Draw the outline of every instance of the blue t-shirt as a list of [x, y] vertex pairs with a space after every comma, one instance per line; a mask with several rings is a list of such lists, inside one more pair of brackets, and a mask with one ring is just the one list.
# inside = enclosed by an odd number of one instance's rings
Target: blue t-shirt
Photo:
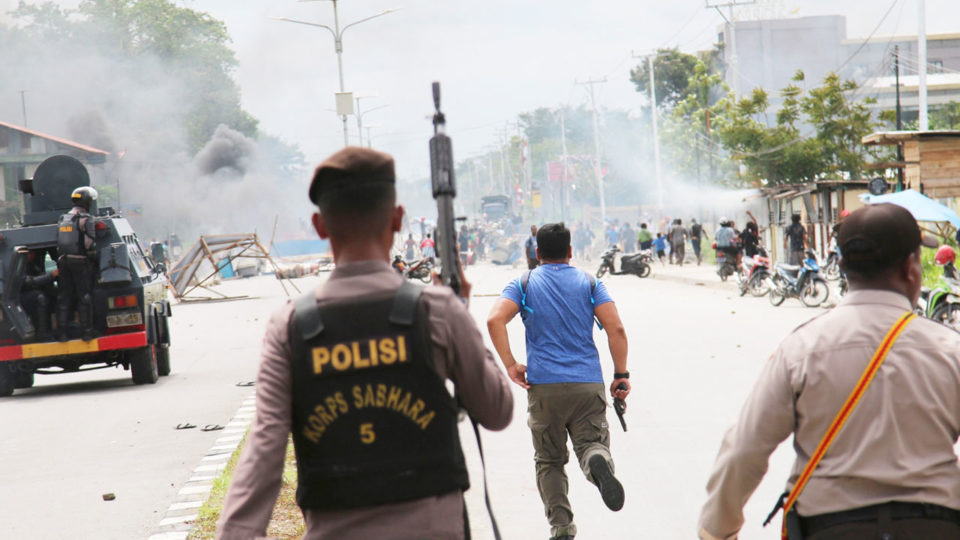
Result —
[[545, 264], [530, 272], [526, 294], [526, 306], [529, 310], [523, 308], [520, 278], [512, 281], [506, 286], [501, 296], [518, 304], [526, 332], [527, 379], [532, 384], [573, 383], [603, 383], [598, 351], [593, 339], [594, 307], [612, 301], [603, 283], [597, 283], [592, 302], [590, 290], [594, 279], [581, 270], [566, 264]]
[[537, 259], [537, 247], [538, 249], [537, 241], [535, 237], [531, 236], [527, 240], [525, 244], [526, 248], [526, 256], [530, 259]]
[[653, 241], [654, 246], [656, 247], [657, 251], [664, 251], [667, 246], [667, 240], [666, 236], [660, 236]]

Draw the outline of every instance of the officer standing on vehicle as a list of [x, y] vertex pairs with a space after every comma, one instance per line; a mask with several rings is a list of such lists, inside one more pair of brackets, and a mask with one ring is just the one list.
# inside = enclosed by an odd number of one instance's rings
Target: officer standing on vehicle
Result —
[[877, 204], [852, 212], [840, 227], [841, 266], [848, 277], [850, 290], [838, 306], [801, 326], [788, 336], [767, 362], [734, 427], [726, 433], [707, 487], [707, 500], [700, 517], [701, 539], [735, 539], [744, 521], [743, 506], [763, 478], [771, 452], [791, 434], [797, 458], [787, 483], [790, 495], [780, 500], [788, 514], [787, 525], [791, 540], [801, 531], [808, 540], [860, 539], [937, 540], [960, 539], [960, 467], [954, 447], [960, 433], [960, 333], [912, 313], [922, 286], [921, 244], [932, 247], [937, 243], [923, 236], [911, 213], [897, 205]]
[[[606, 400], [599, 355], [593, 337], [594, 319], [606, 330], [614, 368], [610, 392], [613, 397], [625, 400], [630, 389], [627, 367], [627, 336], [617, 310], [604, 285], [583, 271], [569, 265], [571, 256], [570, 231], [561, 223], [543, 225], [537, 233], [539, 267], [507, 285], [488, 316], [488, 328], [491, 339], [512, 381], [527, 390], [529, 419], [533, 442], [537, 484], [554, 540], [572, 540], [577, 532], [568, 495], [568, 485], [564, 467], [568, 460], [567, 441], [569, 435], [581, 469], [588, 480], [596, 485], [604, 502], [610, 510], [619, 511], [624, 505], [624, 489], [614, 475], [606, 413]], [[516, 361], [512, 353], [506, 326], [520, 312], [525, 327], [527, 366]]]
[[445, 387], [447, 378], [454, 383], [459, 404], [478, 422], [491, 430], [505, 429], [512, 417], [513, 401], [507, 380], [494, 361], [465, 305], [471, 285], [463, 280], [460, 299], [445, 287], [423, 287], [406, 282], [389, 265], [394, 234], [402, 228], [404, 209], [396, 204], [394, 164], [392, 156], [368, 149], [348, 147], [327, 158], [316, 170], [308, 194], [320, 210], [311, 218], [320, 237], [330, 240], [336, 268], [324, 286], [273, 313], [264, 338], [256, 387], [257, 413], [224, 503], [217, 538], [247, 540], [264, 536], [280, 487], [288, 437], [292, 432], [298, 467], [297, 499], [306, 520], [306, 538], [347, 540], [381, 538], [408, 540], [427, 538], [460, 539], [466, 536], [463, 494], [469, 482], [457, 430], [458, 406]]
[[88, 185], [74, 189], [71, 195], [73, 208], [59, 218], [57, 241], [59, 280], [59, 295], [57, 307], [58, 339], [65, 342], [68, 338], [67, 328], [73, 312], [76, 308], [83, 340], [91, 340], [94, 336], [92, 321], [92, 301], [94, 242], [95, 238], [95, 222], [89, 212], [93, 203], [97, 198], [97, 191]]

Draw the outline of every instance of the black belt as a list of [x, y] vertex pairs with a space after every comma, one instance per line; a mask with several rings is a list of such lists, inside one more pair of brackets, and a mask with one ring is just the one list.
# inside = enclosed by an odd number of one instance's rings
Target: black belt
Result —
[[915, 519], [944, 520], [960, 524], [960, 511], [938, 505], [923, 503], [892, 502], [833, 513], [822, 514], [806, 517], [801, 517], [801, 521], [805, 535], [810, 536], [824, 529], [848, 523], [877, 521], [881, 508], [889, 508], [892, 520]]

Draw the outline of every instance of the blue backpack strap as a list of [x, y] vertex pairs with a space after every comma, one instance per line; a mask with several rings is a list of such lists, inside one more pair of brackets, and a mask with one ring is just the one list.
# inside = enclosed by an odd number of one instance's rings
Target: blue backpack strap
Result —
[[[599, 283], [599, 279], [585, 271], [584, 272], [591, 284], [590, 289], [590, 296], [591, 304], [595, 306], [595, 299], [594, 295]], [[598, 329], [602, 330], [604, 329], [598, 318], [594, 315], [594, 319], [597, 325]]]
[[531, 272], [531, 270], [526, 270], [518, 280], [520, 288], [521, 294], [521, 309], [533, 314], [534, 310], [526, 305], [526, 292]]

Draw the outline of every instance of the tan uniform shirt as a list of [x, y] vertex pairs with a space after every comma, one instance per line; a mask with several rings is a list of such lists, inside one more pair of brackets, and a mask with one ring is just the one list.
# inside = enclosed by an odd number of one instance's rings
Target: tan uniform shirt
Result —
[[[224, 503], [217, 538], [228, 540], [246, 540], [264, 535], [280, 486], [286, 445], [291, 428], [291, 375], [289, 362], [288, 325], [293, 309], [292, 301], [272, 315], [264, 338], [256, 387], [257, 413]], [[513, 400], [508, 381], [496, 365], [468, 311], [449, 289], [442, 287], [427, 287], [423, 296], [429, 307], [434, 364], [439, 375], [454, 382], [463, 405], [476, 420], [489, 429], [498, 430], [507, 426], [512, 418]], [[371, 538], [448, 540], [463, 538], [463, 502], [461, 492], [372, 508], [331, 512], [305, 511], [308, 539], [366, 540]], [[337, 267], [326, 284], [317, 290], [319, 301], [340, 300], [366, 294], [396, 290], [404, 281], [385, 261], [367, 261]]]
[[[928, 319], [917, 318], [908, 325], [890, 351], [880, 369], [813, 474], [797, 502], [797, 511], [805, 516], [841, 511], [890, 501], [925, 502], [960, 509], [960, 469], [954, 449], [960, 430], [960, 334]], [[851, 291], [835, 309], [804, 324], [786, 338], [764, 368], [735, 425], [726, 433], [707, 488], [708, 496], [700, 518], [701, 538], [735, 538], [743, 522], [743, 506], [764, 476], [770, 454], [788, 436], [795, 433], [794, 444], [797, 456], [787, 488], [793, 485], [891, 326], [911, 307], [905, 296], [889, 291]]]

